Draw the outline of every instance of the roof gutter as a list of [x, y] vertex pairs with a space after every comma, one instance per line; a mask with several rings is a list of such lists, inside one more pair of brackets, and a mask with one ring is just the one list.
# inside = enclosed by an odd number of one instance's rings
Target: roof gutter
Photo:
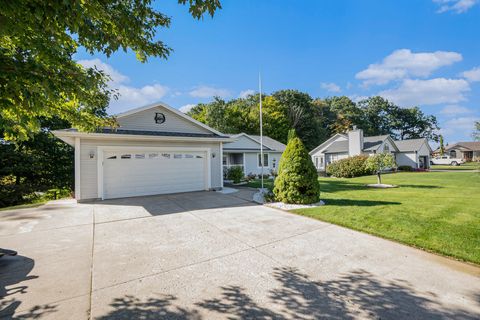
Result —
[[136, 135], [125, 134], [99, 133], [75, 132], [68, 132], [59, 130], [55, 130], [51, 132], [57, 137], [66, 142], [70, 144], [70, 138], [81, 137], [79, 138], [96, 139], [126, 140], [133, 141], [190, 141], [219, 142], [232, 142], [236, 140], [233, 138], [223, 137], [219, 138], [201, 137], [191, 137], [169, 136], [158, 136]]

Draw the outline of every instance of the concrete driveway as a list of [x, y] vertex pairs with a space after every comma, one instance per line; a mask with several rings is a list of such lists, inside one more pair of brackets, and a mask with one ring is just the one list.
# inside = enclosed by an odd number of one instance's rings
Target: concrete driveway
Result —
[[207, 192], [123, 199], [84, 204], [61, 202], [32, 209], [0, 212], [0, 247], [18, 250], [19, 256], [0, 259], [0, 305], [2, 318], [35, 319], [257, 319], [333, 319], [368, 318], [397, 319], [480, 319], [480, 269], [358, 232], [251, 203], [249, 190], [229, 195]]

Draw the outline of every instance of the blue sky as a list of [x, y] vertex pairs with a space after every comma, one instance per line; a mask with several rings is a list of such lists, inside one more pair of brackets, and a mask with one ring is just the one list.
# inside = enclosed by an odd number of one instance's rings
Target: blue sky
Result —
[[156, 1], [155, 7], [173, 18], [171, 28], [159, 30], [158, 37], [175, 50], [167, 60], [152, 59], [143, 64], [137, 61], [133, 53], [117, 53], [108, 59], [100, 54], [92, 56], [83, 52], [77, 54], [76, 59], [86, 66], [96, 65], [112, 75], [111, 87], [119, 89], [122, 98], [111, 103], [109, 112], [113, 114], [156, 101], [163, 101], [176, 108], [188, 109], [189, 105], [210, 101], [215, 94], [228, 100], [255, 91], [258, 86], [258, 71], [262, 73], [263, 91], [267, 93], [282, 89], [298, 89], [320, 98], [335, 95], [346, 95], [356, 100], [373, 95], [380, 94], [402, 106], [419, 105], [425, 113], [437, 115], [447, 142], [470, 140], [474, 121], [480, 119], [480, 43], [478, 33], [480, 29], [480, 0], [325, 0], [321, 1], [253, 0], [222, 0], [223, 9], [217, 12], [214, 18], [207, 17], [199, 22], [191, 18], [186, 7], [180, 6], [173, 1]]

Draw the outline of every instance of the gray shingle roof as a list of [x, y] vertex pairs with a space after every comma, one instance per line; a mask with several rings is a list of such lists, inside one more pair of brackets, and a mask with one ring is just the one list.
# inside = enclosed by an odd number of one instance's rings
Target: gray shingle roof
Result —
[[[175, 132], [150, 131], [138, 130], [114, 129], [102, 128], [95, 131], [95, 133], [112, 134], [138, 135], [156, 136], [160, 136], [193, 137], [218, 138], [228, 138], [225, 136], [221, 136], [214, 133], [210, 134]], [[74, 128], [69, 128], [71, 129], [58, 130], [61, 131], [74, 132], [78, 132], [78, 130]]]
[[446, 146], [445, 149], [448, 150], [462, 147], [469, 150], [476, 151], [480, 151], [480, 141], [478, 142], [459, 142], [449, 146]]
[[335, 142], [334, 142], [323, 151], [325, 153], [339, 153], [348, 152], [348, 141], [337, 141]]
[[395, 143], [400, 152], [418, 151], [421, 147], [425, 141], [424, 137], [419, 139], [397, 140]]
[[[263, 145], [267, 147], [272, 150], [277, 151], [283, 152], [285, 150], [286, 146], [286, 145], [278, 141], [267, 136], [263, 136]], [[249, 136], [258, 141], [260, 141], [260, 136], [256, 135], [249, 135]]]
[[382, 143], [387, 139], [388, 139], [389, 135], [383, 135], [379, 136], [376, 136], [364, 137], [364, 143], [363, 150], [366, 151], [370, 151], [377, 150]]

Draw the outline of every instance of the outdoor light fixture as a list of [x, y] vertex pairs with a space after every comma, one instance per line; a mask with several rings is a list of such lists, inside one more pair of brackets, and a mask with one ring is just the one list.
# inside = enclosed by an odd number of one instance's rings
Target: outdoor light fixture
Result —
[[95, 155], [94, 151], [90, 151], [89, 155], [90, 159], [93, 159]]
[[216, 154], [214, 153], [212, 153], [212, 158], [215, 158], [216, 156]]

